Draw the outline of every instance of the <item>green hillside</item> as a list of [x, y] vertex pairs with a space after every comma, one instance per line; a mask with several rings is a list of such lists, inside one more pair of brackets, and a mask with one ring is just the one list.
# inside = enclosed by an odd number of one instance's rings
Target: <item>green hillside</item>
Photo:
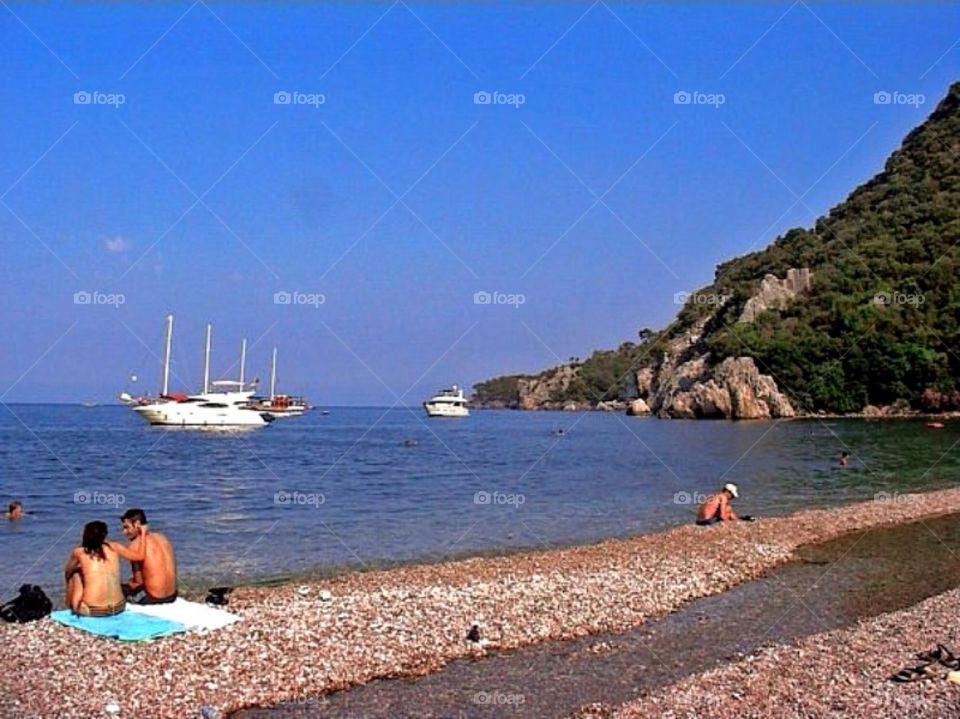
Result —
[[[655, 364], [669, 339], [680, 335], [697, 321], [709, 317], [701, 345], [715, 364], [730, 356], [751, 356], [764, 374], [771, 374], [799, 411], [853, 412], [867, 405], [909, 404], [922, 409], [956, 409], [960, 403], [960, 289], [954, 275], [960, 256], [960, 85], [956, 83], [924, 124], [912, 131], [887, 161], [883, 171], [858, 188], [810, 229], [792, 229], [765, 249], [720, 264], [713, 283], [699, 291], [729, 296], [723, 306], [687, 303], [667, 329], [577, 363], [579, 377], [555, 400], [592, 401], [619, 397], [630, 369]], [[783, 277], [788, 269], [805, 267], [813, 270], [813, 289], [782, 310], [767, 310], [751, 323], [737, 322], [745, 303], [768, 272]], [[480, 383], [475, 387], [479, 401], [516, 397], [516, 375]]]

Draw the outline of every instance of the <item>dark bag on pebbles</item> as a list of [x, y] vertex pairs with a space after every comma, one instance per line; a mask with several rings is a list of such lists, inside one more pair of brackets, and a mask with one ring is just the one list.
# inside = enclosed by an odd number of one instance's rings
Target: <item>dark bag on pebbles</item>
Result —
[[0, 619], [12, 623], [24, 623], [40, 619], [49, 615], [52, 610], [52, 603], [41, 588], [36, 585], [25, 584], [20, 587], [18, 596], [0, 607]]

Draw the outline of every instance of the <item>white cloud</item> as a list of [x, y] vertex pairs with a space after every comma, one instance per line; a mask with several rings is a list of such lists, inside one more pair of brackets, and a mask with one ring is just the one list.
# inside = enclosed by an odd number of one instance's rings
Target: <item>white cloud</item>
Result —
[[103, 242], [103, 246], [106, 251], [113, 253], [117, 253], [125, 251], [129, 246], [127, 240], [120, 236], [110, 238], [106, 238]]

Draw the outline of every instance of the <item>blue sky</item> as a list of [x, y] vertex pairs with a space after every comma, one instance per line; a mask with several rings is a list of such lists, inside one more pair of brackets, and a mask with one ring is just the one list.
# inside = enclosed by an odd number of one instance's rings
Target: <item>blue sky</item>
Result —
[[[543, 367], [635, 338], [638, 327], [663, 327], [676, 312], [675, 293], [708, 283], [716, 263], [764, 245], [791, 226], [806, 225], [879, 169], [906, 132], [923, 120], [958, 74], [960, 11], [957, 7], [781, 3], [730, 7], [596, 4], [456, 6], [448, 5], [254, 6], [201, 4], [12, 6], [0, 12], [5, 73], [0, 140], [0, 304], [0, 399], [7, 401], [107, 400], [121, 389], [156, 390], [162, 317], [175, 313], [174, 372], [192, 390], [199, 379], [202, 326], [214, 323], [214, 374], [231, 374], [242, 335], [251, 341], [250, 372], [265, 377], [270, 348], [280, 345], [280, 386], [326, 404], [417, 403], [439, 386]], [[521, 306], [474, 304], [477, 291], [524, 295]], [[924, 104], [876, 105], [877, 91], [924, 95]], [[77, 291], [123, 296], [123, 305], [75, 305]], [[323, 304], [277, 305], [278, 290], [324, 297]], [[523, 95], [523, 104], [475, 104], [477, 92]], [[77, 92], [120, 95], [123, 104], [75, 104]], [[675, 104], [679, 91], [724, 97], [720, 104]], [[317, 96], [316, 104], [275, 104], [278, 91]]]

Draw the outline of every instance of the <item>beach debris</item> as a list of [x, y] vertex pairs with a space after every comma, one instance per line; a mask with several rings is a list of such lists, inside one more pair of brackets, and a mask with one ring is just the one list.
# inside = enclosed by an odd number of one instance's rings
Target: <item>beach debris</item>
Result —
[[217, 606], [225, 606], [228, 602], [225, 596], [233, 591], [233, 587], [215, 587], [208, 590], [208, 594], [205, 600], [206, 603]]
[[471, 626], [466, 636], [466, 640], [473, 643], [479, 643], [481, 640], [479, 625], [475, 622], [471, 624]]

